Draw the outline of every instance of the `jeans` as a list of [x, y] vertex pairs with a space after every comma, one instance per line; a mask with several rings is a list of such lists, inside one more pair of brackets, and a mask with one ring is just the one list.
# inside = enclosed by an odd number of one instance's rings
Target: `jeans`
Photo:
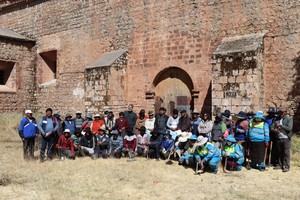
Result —
[[47, 157], [48, 159], [52, 159], [52, 148], [54, 144], [54, 137], [48, 136], [50, 137], [44, 137], [40, 138], [42, 139], [42, 144], [40, 154], [40, 160], [43, 161], [44, 161], [45, 157], [46, 147], [47, 149]]
[[31, 138], [28, 138], [23, 140], [23, 147], [24, 159], [34, 159], [34, 149], [35, 141], [35, 137]]

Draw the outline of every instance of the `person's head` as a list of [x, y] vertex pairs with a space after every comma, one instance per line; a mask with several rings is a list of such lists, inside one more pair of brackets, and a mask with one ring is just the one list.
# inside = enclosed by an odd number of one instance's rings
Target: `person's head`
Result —
[[143, 108], [139, 113], [139, 115], [140, 119], [144, 119], [145, 117], [145, 110]]
[[205, 146], [208, 141], [208, 138], [207, 137], [199, 136], [198, 137], [196, 142], [196, 146], [200, 146], [201, 148]]
[[91, 135], [92, 134], [91, 131], [90, 127], [87, 127], [85, 130], [85, 134], [87, 137]]
[[192, 119], [197, 119], [199, 116], [199, 112], [195, 110], [192, 112]]
[[133, 104], [129, 104], [128, 107], [128, 111], [130, 111], [130, 113], [133, 109]]
[[96, 114], [94, 117], [95, 122], [96, 121], [99, 121], [101, 118], [100, 114]]
[[65, 137], [69, 137], [70, 135], [70, 130], [69, 129], [65, 129], [64, 134]]
[[129, 137], [130, 136], [134, 135], [133, 130], [129, 128], [127, 130], [126, 128], [126, 133]]
[[123, 119], [124, 117], [124, 112], [120, 112], [119, 114], [119, 118]]
[[109, 112], [110, 111], [105, 110], [104, 112], [104, 116], [108, 116]]
[[279, 107], [278, 114], [281, 118], [282, 117], [286, 116], [288, 114], [287, 109], [288, 108], [282, 107], [280, 109]]
[[76, 111], [76, 118], [80, 119], [82, 115], [81, 111]]
[[188, 137], [188, 142], [189, 142], [191, 146], [193, 146], [197, 140], [197, 136], [196, 135], [192, 135], [189, 139]]
[[225, 145], [230, 146], [235, 143], [237, 142], [233, 135], [229, 135], [228, 137], [224, 139], [225, 141]]
[[58, 111], [54, 113], [53, 116], [57, 118], [58, 120], [60, 117], [60, 111]]
[[215, 122], [218, 123], [222, 121], [222, 114], [220, 113], [218, 113], [215, 118]]
[[71, 121], [72, 119], [72, 118], [71, 114], [66, 114], [65, 120], [66, 118], [67, 121]]
[[153, 111], [149, 111], [148, 113], [149, 119], [152, 119], [154, 116], [154, 112]]
[[173, 109], [172, 114], [172, 116], [175, 120], [178, 116], [178, 110], [177, 109]]
[[105, 134], [106, 130], [106, 128], [104, 124], [99, 128], [99, 134], [101, 135]]
[[168, 129], [165, 133], [164, 137], [167, 139], [171, 138], [171, 134], [169, 130]]
[[159, 114], [162, 115], [164, 115], [166, 113], [166, 109], [163, 107], [162, 106], [159, 110]]
[[114, 130], [111, 132], [113, 139], [117, 139], [119, 134], [118, 130]]
[[257, 123], [264, 121], [264, 119], [265, 119], [262, 111], [258, 111], [255, 115], [253, 119], [254, 122]]
[[203, 119], [205, 121], [206, 121], [210, 119], [210, 118], [209, 114], [205, 113], [204, 112]]
[[75, 131], [75, 135], [78, 137], [82, 136], [81, 135], [81, 129], [80, 128], [76, 128]]
[[228, 119], [230, 117], [231, 113], [231, 111], [229, 110], [225, 110], [223, 114], [223, 116], [227, 117]]
[[89, 121], [91, 121], [93, 119], [92, 114], [87, 113], [89, 114], [86, 115], [86, 119]]
[[182, 117], [187, 116], [187, 111], [184, 109], [180, 111], [181, 116], [184, 116]]
[[53, 110], [51, 108], [47, 108], [46, 111], [46, 115], [47, 117], [51, 117], [52, 115]]
[[146, 127], [145, 126], [141, 126], [139, 130], [140, 134], [143, 136], [146, 132]]
[[33, 115], [32, 111], [30, 110], [25, 110], [25, 114], [27, 118], [31, 119]]
[[156, 137], [157, 136], [159, 135], [159, 128], [155, 127], [157, 128], [153, 128], [155, 129], [151, 132], [152, 136]]
[[114, 117], [114, 115], [112, 111], [109, 111], [108, 113], [108, 117]]

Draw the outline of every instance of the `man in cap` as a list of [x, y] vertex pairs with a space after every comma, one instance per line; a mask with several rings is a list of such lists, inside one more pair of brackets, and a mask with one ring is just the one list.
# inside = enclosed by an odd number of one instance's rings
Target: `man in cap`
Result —
[[82, 114], [81, 111], [76, 111], [76, 116], [73, 120], [75, 125], [75, 129], [80, 129], [82, 132], [81, 128], [82, 130], [82, 125], [84, 122], [85, 121], [83, 117], [82, 118]]
[[72, 119], [72, 115], [70, 114], [66, 114], [65, 120], [63, 121], [62, 126], [64, 132], [66, 129], [69, 129], [72, 136], [75, 132], [75, 124], [73, 120]]
[[212, 143], [208, 142], [208, 138], [201, 136], [199, 136], [194, 146], [195, 150], [194, 151], [196, 161], [196, 165], [199, 165], [199, 168], [203, 170], [205, 170], [209, 167], [211, 171], [215, 174], [218, 172], [218, 164], [220, 161], [220, 153], [219, 151]]
[[246, 136], [247, 136], [248, 141], [250, 141], [249, 146], [250, 144], [250, 151], [251, 167], [254, 168], [258, 169], [261, 171], [265, 171], [265, 167], [266, 167], [264, 162], [265, 152], [269, 145], [270, 138], [269, 137], [269, 129], [268, 124], [264, 121], [265, 119], [262, 111], [258, 111], [252, 120], [250, 121]]
[[248, 127], [248, 122], [246, 114], [242, 111], [241, 111], [236, 115], [237, 121], [234, 130], [234, 136], [238, 144], [242, 145], [245, 155], [247, 153], [245, 152], [247, 147], [246, 134]]
[[109, 138], [107, 134], [106, 133], [106, 128], [104, 123], [99, 129], [98, 133], [100, 134], [96, 135], [98, 151], [98, 156], [99, 158], [101, 153], [102, 158], [107, 158], [107, 156], [109, 148]]
[[190, 121], [191, 125], [191, 131], [193, 135], [199, 136], [198, 127], [200, 125], [201, 119], [199, 116], [200, 113], [196, 110], [195, 109], [192, 113], [192, 117]]
[[112, 133], [112, 137], [110, 139], [110, 146], [109, 144], [110, 148], [109, 153], [112, 158], [121, 158], [121, 156], [123, 145], [123, 139], [119, 134], [118, 130], [114, 130], [110, 133]]
[[178, 130], [179, 130], [183, 131], [181, 132], [190, 131], [190, 125], [191, 127], [190, 119], [188, 115], [186, 110], [184, 109], [180, 111], [181, 115], [180, 119], [179, 117], [178, 127], [177, 125]]
[[112, 111], [109, 111], [107, 117], [105, 119], [105, 125], [107, 130], [107, 134], [108, 134], [110, 138], [111, 136], [112, 131], [115, 126], [115, 124], [116, 120]]
[[84, 156], [87, 155], [91, 156], [93, 159], [93, 157], [95, 154], [95, 148], [97, 144], [96, 143], [96, 138], [94, 134], [91, 131], [90, 127], [87, 127], [85, 130], [85, 135], [82, 136], [80, 142], [80, 154]]
[[287, 110], [286, 108], [280, 108], [278, 112], [278, 114], [280, 118], [280, 120], [275, 121], [271, 127], [271, 130], [275, 132], [277, 135], [277, 146], [279, 154], [279, 165], [273, 168], [276, 169], [282, 169], [283, 172], [288, 172], [290, 169], [290, 155], [291, 141], [293, 126], [293, 119], [292, 117], [288, 115]]
[[128, 106], [128, 110], [124, 112], [124, 118], [126, 118], [128, 120], [129, 124], [129, 128], [133, 130], [134, 132], [134, 128], [136, 124], [137, 119], [137, 115], [134, 111], [133, 113], [133, 104], [129, 104]]
[[196, 135], [192, 135], [189, 139], [188, 137], [188, 143], [187, 141], [185, 148], [184, 146], [184, 151], [183, 155], [179, 158], [179, 164], [188, 166], [192, 167], [195, 166], [194, 157], [194, 145], [197, 140], [197, 136]]
[[89, 114], [89, 112], [86, 116], [86, 118], [84, 122], [83, 123], [81, 128], [84, 133], [86, 131], [84, 130], [88, 127], [90, 127], [93, 121], [93, 119], [92, 114]]
[[244, 151], [242, 146], [238, 143], [237, 142], [233, 135], [229, 135], [228, 137], [223, 140], [225, 140], [225, 144], [222, 153], [223, 160], [222, 158], [222, 163], [225, 169], [232, 171], [238, 171], [242, 170], [242, 166], [244, 162]]
[[31, 110], [25, 110], [25, 115], [26, 115], [20, 122], [19, 129], [19, 136], [21, 137], [23, 144], [23, 155], [25, 160], [30, 159], [34, 160], [34, 151], [35, 139], [38, 135], [37, 123], [35, 118], [33, 117], [32, 112]]
[[172, 137], [169, 130], [167, 130], [162, 141], [161, 150], [161, 154], [164, 159], [167, 159], [169, 156], [174, 150], [174, 144], [175, 140]]
[[50, 161], [52, 158], [52, 149], [55, 145], [55, 136], [59, 127], [57, 119], [52, 115], [52, 111], [53, 112], [51, 108], [47, 108], [46, 111], [46, 115], [41, 118], [38, 125], [39, 132], [41, 133], [42, 137], [42, 144], [40, 154], [40, 161], [42, 162], [44, 161], [46, 148], [47, 148], [47, 156]]
[[62, 160], [66, 157], [68, 158], [75, 159], [74, 148], [73, 140], [72, 140], [70, 131], [69, 129], [65, 129], [63, 134], [59, 137], [58, 144], [57, 142], [56, 147], [60, 153], [60, 156]]
[[100, 114], [96, 114], [94, 117], [94, 119], [90, 127], [92, 131], [95, 135], [98, 135], [100, 132], [99, 131], [101, 127], [101, 126], [105, 124], [104, 120], [102, 119]]
[[[279, 163], [279, 159], [277, 147], [277, 136], [276, 132], [272, 131], [271, 128], [272, 124], [276, 121], [281, 119], [280, 118], [278, 115], [278, 117], [276, 116], [277, 112], [277, 109], [273, 107], [270, 107], [267, 112], [267, 116], [265, 118], [265, 122], [269, 125], [270, 135], [270, 144], [267, 150], [266, 160], [265, 161], [267, 166], [273, 165], [271, 166], [277, 166]], [[270, 159], [271, 156], [271, 161]]]
[[173, 109], [172, 114], [168, 119], [167, 123], [167, 127], [170, 132], [171, 135], [174, 140], [176, 139], [178, 127], [179, 120], [178, 111], [177, 109]]
[[148, 134], [150, 136], [151, 133], [154, 129], [155, 122], [154, 113], [153, 111], [149, 111], [148, 114], [149, 117], [147, 118], [145, 122], [146, 134]]
[[146, 134], [146, 127], [142, 126], [139, 131], [139, 134], [137, 136], [137, 154], [140, 156], [145, 156], [145, 158], [147, 154], [149, 149], [148, 144], [150, 140], [150, 135]]
[[166, 114], [166, 109], [163, 107], [161, 107], [158, 114], [156, 114], [155, 119], [155, 125], [156, 131], [159, 131], [159, 134], [163, 135], [165, 132], [167, 128], [167, 122], [169, 117]]

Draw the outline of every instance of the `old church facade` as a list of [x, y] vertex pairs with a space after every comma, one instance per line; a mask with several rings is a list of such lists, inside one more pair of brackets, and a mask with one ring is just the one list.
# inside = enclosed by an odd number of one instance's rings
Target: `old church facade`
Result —
[[66, 112], [73, 112], [77, 110], [94, 113], [106, 110], [122, 111], [130, 103], [134, 104], [137, 111], [142, 108], [150, 110], [163, 106], [170, 110], [176, 107], [207, 112], [229, 109], [236, 113], [240, 110], [249, 111], [265, 110], [271, 106], [286, 106], [296, 114], [296, 119], [299, 114], [300, 34], [300, 2], [296, 0], [270, 0], [262, 1], [248, 0], [197, 0], [179, 1], [169, 0], [163, 1], [129, 0], [1, 0], [0, 7], [0, 112], [23, 111], [26, 107], [41, 112], [47, 107]]

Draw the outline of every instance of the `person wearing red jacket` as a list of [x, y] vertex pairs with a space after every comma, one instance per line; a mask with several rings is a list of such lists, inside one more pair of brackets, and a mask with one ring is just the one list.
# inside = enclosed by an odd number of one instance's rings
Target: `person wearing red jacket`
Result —
[[63, 134], [59, 137], [58, 143], [56, 144], [56, 148], [57, 148], [60, 154], [62, 160], [66, 157], [68, 158], [75, 159], [74, 148], [73, 141], [71, 137], [70, 136], [70, 130], [68, 129], [66, 129]]
[[123, 147], [122, 151], [125, 155], [125, 156], [129, 155], [129, 158], [132, 159], [135, 155], [136, 147], [137, 143], [136, 134], [135, 136], [132, 130], [132, 129], [127, 128], [129, 129], [126, 129], [126, 131], [127, 135], [124, 138]]
[[124, 112], [120, 112], [119, 114], [119, 118], [116, 121], [114, 129], [118, 130], [122, 137], [124, 140], [124, 138], [126, 134], [126, 129], [130, 128], [129, 127], [129, 123], [128, 121], [124, 116]]

